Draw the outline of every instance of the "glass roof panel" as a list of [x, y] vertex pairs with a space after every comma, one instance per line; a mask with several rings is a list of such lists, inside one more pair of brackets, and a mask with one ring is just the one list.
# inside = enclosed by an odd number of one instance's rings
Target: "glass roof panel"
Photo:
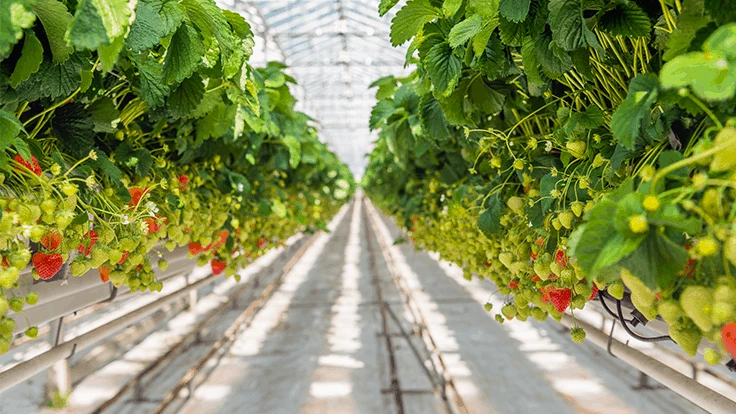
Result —
[[[316, 119], [321, 138], [349, 165], [357, 177], [361, 176], [367, 162], [365, 155], [372, 149], [376, 134], [368, 130], [370, 112], [375, 102], [375, 90], [367, 89], [374, 80], [392, 74], [399, 76], [408, 74], [409, 70], [403, 67], [406, 48], [392, 48], [389, 39], [390, 23], [395, 13], [389, 13], [382, 18], [378, 16], [378, 0], [217, 0], [220, 6], [243, 14], [252, 25], [256, 38], [256, 47], [251, 60], [254, 66], [261, 66], [270, 60], [281, 60], [291, 67], [287, 71], [300, 83], [295, 95], [301, 100], [297, 107]], [[397, 11], [404, 2], [403, 0], [392, 11]]]

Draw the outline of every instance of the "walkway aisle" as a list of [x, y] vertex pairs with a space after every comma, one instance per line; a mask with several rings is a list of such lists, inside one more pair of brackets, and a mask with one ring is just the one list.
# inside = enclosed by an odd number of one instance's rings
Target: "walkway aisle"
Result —
[[[405, 413], [446, 413], [444, 401], [432, 392], [432, 384], [416, 354], [423, 359], [427, 352], [419, 338], [410, 337], [414, 350], [401, 332], [413, 333], [413, 322], [392, 279], [376, 237], [384, 237], [390, 244], [400, 233], [389, 220], [378, 220], [378, 233], [373, 232], [367, 215], [373, 207], [357, 198], [334, 220], [332, 233], [321, 235], [286, 277], [282, 285], [190, 399], [175, 411], [189, 414], [212, 413], [277, 414], [307, 413], [334, 414], [397, 413], [397, 399], [391, 388], [390, 357], [392, 353]], [[459, 393], [472, 414], [581, 413], [700, 413], [696, 408], [669, 391], [632, 391], [637, 375], [622, 364], [610, 360], [591, 345], [575, 346], [555, 323], [509, 324], [499, 325], [481, 306], [489, 297], [493, 285], [465, 281], [458, 269], [405, 245], [389, 247], [400, 274], [406, 280], [438, 346]], [[389, 317], [388, 335], [393, 353], [388, 350], [375, 283], [380, 287], [384, 301], [400, 321], [401, 328]]]

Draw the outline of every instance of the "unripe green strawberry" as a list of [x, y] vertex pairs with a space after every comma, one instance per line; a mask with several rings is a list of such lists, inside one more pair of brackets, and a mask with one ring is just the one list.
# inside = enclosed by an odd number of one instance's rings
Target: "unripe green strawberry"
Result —
[[19, 273], [17, 269], [18, 268], [10, 267], [5, 269], [0, 270], [0, 288], [4, 289], [8, 289], [12, 288], [15, 283], [18, 279]]
[[9, 256], [9, 262], [11, 266], [17, 269], [22, 269], [27, 266], [31, 259], [31, 253], [29, 249], [25, 248], [21, 248], [13, 252]]
[[490, 312], [493, 308], [493, 307], [492, 303], [488, 302], [484, 305], [484, 309], [488, 312]]
[[4, 318], [0, 317], [0, 337], [5, 336], [12, 336], [14, 330], [16, 325], [15, 320], [11, 318]]
[[729, 285], [724, 284], [717, 286], [715, 290], [713, 295], [715, 301], [719, 302], [736, 303], [736, 288]]
[[89, 269], [89, 264], [80, 260], [75, 260], [71, 262], [70, 267], [71, 272], [72, 276], [81, 276], [85, 274]]
[[165, 271], [168, 267], [168, 263], [166, 260], [162, 259], [161, 258], [158, 262], [158, 266], [161, 271]]
[[717, 134], [713, 142], [714, 147], [724, 144], [729, 143], [732, 145], [727, 145], [715, 154], [713, 156], [710, 166], [710, 171], [714, 172], [723, 171], [733, 171], [736, 167], [736, 129], [729, 127], [725, 127]]
[[514, 196], [508, 199], [506, 204], [512, 211], [517, 212], [523, 208], [525, 204], [524, 199], [520, 197]]
[[0, 317], [5, 316], [9, 308], [9, 303], [6, 297], [1, 295], [0, 296]]
[[127, 280], [127, 274], [124, 272], [120, 270], [114, 270], [110, 272], [109, 276], [108, 276], [110, 281], [114, 286], [119, 287], [123, 285]]
[[623, 299], [624, 295], [624, 287], [622, 283], [620, 282], [614, 282], [607, 286], [607, 292], [613, 297], [619, 300]]
[[117, 249], [111, 249], [108, 253], [108, 258], [111, 264], [115, 265], [119, 263], [123, 256], [123, 252], [121, 250]]
[[533, 318], [541, 322], [546, 320], [548, 315], [544, 310], [538, 307], [534, 307], [533, 309], [532, 307], [531, 314]]
[[128, 262], [132, 265], [135, 266], [142, 263], [144, 259], [143, 255], [139, 253], [133, 253], [127, 258], [126, 263]]
[[70, 182], [64, 182], [61, 187], [61, 191], [66, 195], [71, 197], [71, 196], [75, 195], [78, 191], [78, 187], [74, 184]]
[[586, 283], [578, 283], [574, 288], [576, 294], [580, 295], [587, 299], [591, 296], [593, 292], [591, 287]]
[[722, 358], [722, 355], [719, 350], [711, 348], [706, 348], [704, 351], [704, 358], [706, 362], [710, 365], [719, 365]]
[[701, 239], [700, 239], [696, 245], [696, 250], [701, 256], [706, 257], [712, 256], [719, 252], [719, 246], [717, 241], [712, 237], [706, 237]]
[[230, 277], [236, 274], [237, 273], [237, 269], [233, 267], [229, 266], [227, 267], [226, 267], [224, 272], [226, 277]]
[[693, 356], [697, 355], [698, 346], [702, 338], [702, 336], [697, 327], [689, 324], [682, 324], [678, 325], [671, 325], [669, 331], [669, 335], [688, 355]]
[[10, 348], [11, 342], [10, 338], [0, 336], [0, 355], [3, 354], [7, 353]]
[[62, 230], [67, 228], [73, 220], [74, 216], [72, 212], [68, 210], [59, 210], [55, 215], [56, 223], [58, 227]]
[[138, 246], [140, 244], [140, 240], [131, 238], [123, 238], [120, 242], [122, 250], [126, 250], [130, 252], [134, 251]]
[[587, 302], [587, 296], [585, 296], [578, 294], [579, 295], [575, 295], [571, 301], [571, 308], [574, 309], [583, 309], [585, 306]]
[[736, 235], [732, 235], [725, 240], [723, 248], [724, 255], [732, 265], [736, 266]]
[[584, 209], [584, 204], [580, 202], [576, 202], [571, 205], [571, 210], [576, 217], [581, 217], [583, 213]]
[[521, 314], [517, 314], [516, 316], [517, 320], [522, 321], [520, 322], [525, 322], [528, 318], [528, 316], [526, 315]]
[[585, 331], [581, 328], [579, 327], [573, 327], [570, 332], [572, 340], [577, 343], [581, 343], [585, 341], [586, 335]]
[[165, 248], [170, 252], [172, 252], [176, 247], [176, 242], [173, 240], [167, 240], [165, 244]]
[[498, 258], [501, 263], [508, 268], [510, 268], [513, 262], [513, 254], [509, 252], [503, 252], [505, 253], [500, 253]]
[[559, 274], [559, 278], [560, 282], [564, 285], [571, 285], [576, 281], [574, 273], [572, 270], [573, 269], [565, 268], [561, 270]]
[[679, 324], [684, 312], [677, 301], [672, 299], [662, 301], [658, 303], [658, 312], [664, 321], [670, 325]]
[[649, 229], [649, 225], [646, 216], [642, 215], [636, 215], [629, 218], [629, 230], [636, 234], [641, 234], [646, 233]]
[[139, 279], [135, 278], [131, 278], [128, 280], [128, 284], [131, 290], [134, 291], [135, 291], [140, 287], [141, 283]]
[[501, 324], [503, 324], [505, 320], [501, 314], [496, 314], [494, 317], [497, 322]]
[[29, 232], [29, 238], [32, 242], [37, 243], [41, 240], [41, 239], [46, 233], [46, 232], [43, 227], [36, 225], [33, 226], [32, 226]]
[[25, 297], [25, 301], [30, 305], [34, 305], [37, 303], [38, 299], [38, 294], [35, 292], [29, 292]]
[[736, 319], [736, 314], [733, 303], [719, 302], [715, 302], [712, 313], [711, 320], [714, 325], [721, 325]]
[[536, 260], [538, 261], [535, 261], [533, 267], [534, 271], [539, 277], [544, 278], [551, 273], [550, 267], [550, 263], [548, 261], [546, 262], [540, 260]]
[[42, 211], [46, 214], [51, 215], [53, 215], [56, 210], [57, 204], [56, 200], [52, 199], [45, 199], [45, 200], [41, 202], [40, 207]]
[[701, 331], [706, 332], [710, 331], [713, 327], [711, 319], [713, 308], [713, 296], [711, 290], [703, 286], [688, 286], [683, 291], [680, 297], [680, 304], [686, 314], [697, 326]]
[[115, 238], [115, 231], [108, 227], [100, 226], [100, 227], [101, 228], [97, 229], [98, 237], [98, 241], [104, 244], [108, 244], [112, 242]]
[[516, 312], [516, 316], [519, 317], [523, 317], [525, 318], [529, 316], [530, 312], [530, 308], [526, 306], [519, 306], [515, 305]]
[[511, 319], [515, 316], [517, 315], [517, 311], [516, 307], [512, 304], [506, 304], [502, 309], [502, 313], [507, 319]]
[[16, 313], [18, 313], [22, 312], [24, 304], [24, 302], [23, 298], [19, 297], [13, 297], [9, 302], [9, 306], [12, 311]]
[[16, 212], [18, 215], [21, 224], [26, 225], [30, 225], [34, 224], [33, 214], [29, 206], [23, 204], [19, 204]]
[[94, 245], [90, 250], [90, 266], [93, 268], [99, 268], [103, 264], [108, 261], [109, 257], [108, 253], [99, 245]]
[[209, 261], [209, 259], [205, 256], [201, 255], [197, 257], [197, 265], [201, 267], [201, 266], [205, 266]]
[[25, 332], [25, 335], [30, 338], [33, 339], [34, 339], [37, 337], [38, 333], [38, 327], [33, 326], [33, 327], [28, 328]]
[[559, 277], [560, 276], [563, 269], [560, 265], [555, 262], [551, 262], [549, 266], [552, 273]]
[[587, 149], [587, 144], [582, 141], [568, 141], [566, 145], [567, 150], [576, 158], [585, 158], [585, 153]]
[[563, 227], [567, 229], [571, 229], [572, 228], [572, 224], [575, 217], [572, 211], [564, 211], [558, 215], [558, 218]]
[[551, 223], [554, 229], [559, 231], [562, 227], [562, 224], [559, 218], [557, 217], [556, 217], [551, 220]]

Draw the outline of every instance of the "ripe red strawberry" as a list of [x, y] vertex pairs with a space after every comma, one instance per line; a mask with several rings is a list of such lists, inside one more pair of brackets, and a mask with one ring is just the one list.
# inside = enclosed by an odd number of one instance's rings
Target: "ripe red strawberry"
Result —
[[549, 294], [552, 289], [555, 289], [551, 286], [545, 286], [543, 287], [538, 289], [538, 290], [542, 295], [541, 300], [545, 303], [549, 303], [550, 299], [550, 295]]
[[593, 284], [592, 291], [592, 292], [588, 300], [589, 301], [593, 300], [596, 297], [599, 290], [597, 286], [598, 285]]
[[97, 243], [98, 236], [97, 231], [91, 230], [84, 234], [84, 238], [82, 244], [79, 245], [77, 250], [85, 256], [88, 256], [92, 247]]
[[161, 226], [160, 226], [155, 218], [148, 218], [144, 221], [146, 222], [148, 226], [148, 230], [147, 234], [158, 232]]
[[263, 238], [258, 239], [257, 244], [260, 249], [261, 249], [267, 245], [268, 241], [265, 237], [261, 237]]
[[197, 242], [190, 242], [188, 246], [189, 251], [192, 255], [196, 255], [200, 253], [202, 251], [202, 247], [201, 243]]
[[28, 169], [32, 171], [35, 175], [40, 176], [42, 173], [42, 169], [41, 169], [35, 156], [31, 155], [31, 161], [29, 162], [24, 159], [19, 153], [14, 158], [14, 160]]
[[137, 187], [132, 187], [128, 189], [131, 197], [131, 202], [130, 200], [129, 204], [131, 207], [135, 207], [139, 204], [142, 197], [146, 194], [148, 190]]
[[539, 276], [535, 274], [532, 278], [531, 281], [535, 283], [540, 282], [542, 280]]
[[38, 252], [32, 256], [32, 261], [37, 272], [40, 278], [44, 280], [50, 279], [60, 270], [63, 265], [63, 257], [59, 254], [49, 254]]
[[51, 231], [46, 234], [41, 238], [40, 243], [43, 247], [50, 251], [53, 251], [57, 249], [61, 243], [62, 237], [60, 233], [55, 231]]
[[551, 289], [549, 292], [549, 298], [552, 304], [558, 312], [562, 313], [569, 307], [572, 297], [572, 293], [570, 289]]
[[564, 251], [560, 249], [559, 248], [556, 252], [555, 256], [555, 260], [558, 265], [563, 268], [567, 267], [567, 257]]
[[216, 260], [218, 259], [213, 259], [211, 262], [211, 266], [213, 274], [217, 275], [221, 274], [224, 270], [226, 266], [226, 263], [222, 261]]
[[182, 174], [178, 176], [178, 180], [180, 184], [180, 187], [184, 188], [185, 187], [188, 185], [189, 179], [187, 175]]
[[101, 281], [105, 283], [109, 281], [109, 274], [111, 273], [112, 269], [108, 266], [104, 264], [103, 263], [98, 269]]
[[517, 289], [519, 288], [518, 281], [514, 279], [508, 285], [509, 288], [513, 289]]
[[124, 250], [122, 254], [121, 258], [118, 262], [117, 264], [119, 265], [124, 263], [128, 256], [129, 256], [130, 252], [126, 250]]
[[219, 231], [218, 236], [219, 234], [219, 241], [215, 242], [214, 247], [217, 248], [225, 244], [229, 235], [229, 230], [225, 229]]

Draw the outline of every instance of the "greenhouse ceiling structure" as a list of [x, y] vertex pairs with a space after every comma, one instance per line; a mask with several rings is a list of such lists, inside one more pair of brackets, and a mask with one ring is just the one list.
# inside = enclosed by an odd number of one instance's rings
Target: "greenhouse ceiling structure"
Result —
[[380, 18], [378, 14], [378, 0], [219, 0], [218, 6], [243, 14], [251, 24], [256, 38], [256, 50], [250, 62], [255, 66], [262, 66], [269, 61], [284, 61], [289, 67], [288, 72], [298, 81], [297, 96], [302, 110], [317, 120], [321, 138], [333, 149], [359, 178], [367, 162], [365, 155], [371, 151], [375, 135], [370, 132], [368, 125], [371, 108], [375, 103], [375, 91], [369, 89], [370, 84], [381, 77], [409, 73], [404, 67], [406, 48], [393, 48], [389, 41], [390, 24], [394, 14], [389, 13]]

